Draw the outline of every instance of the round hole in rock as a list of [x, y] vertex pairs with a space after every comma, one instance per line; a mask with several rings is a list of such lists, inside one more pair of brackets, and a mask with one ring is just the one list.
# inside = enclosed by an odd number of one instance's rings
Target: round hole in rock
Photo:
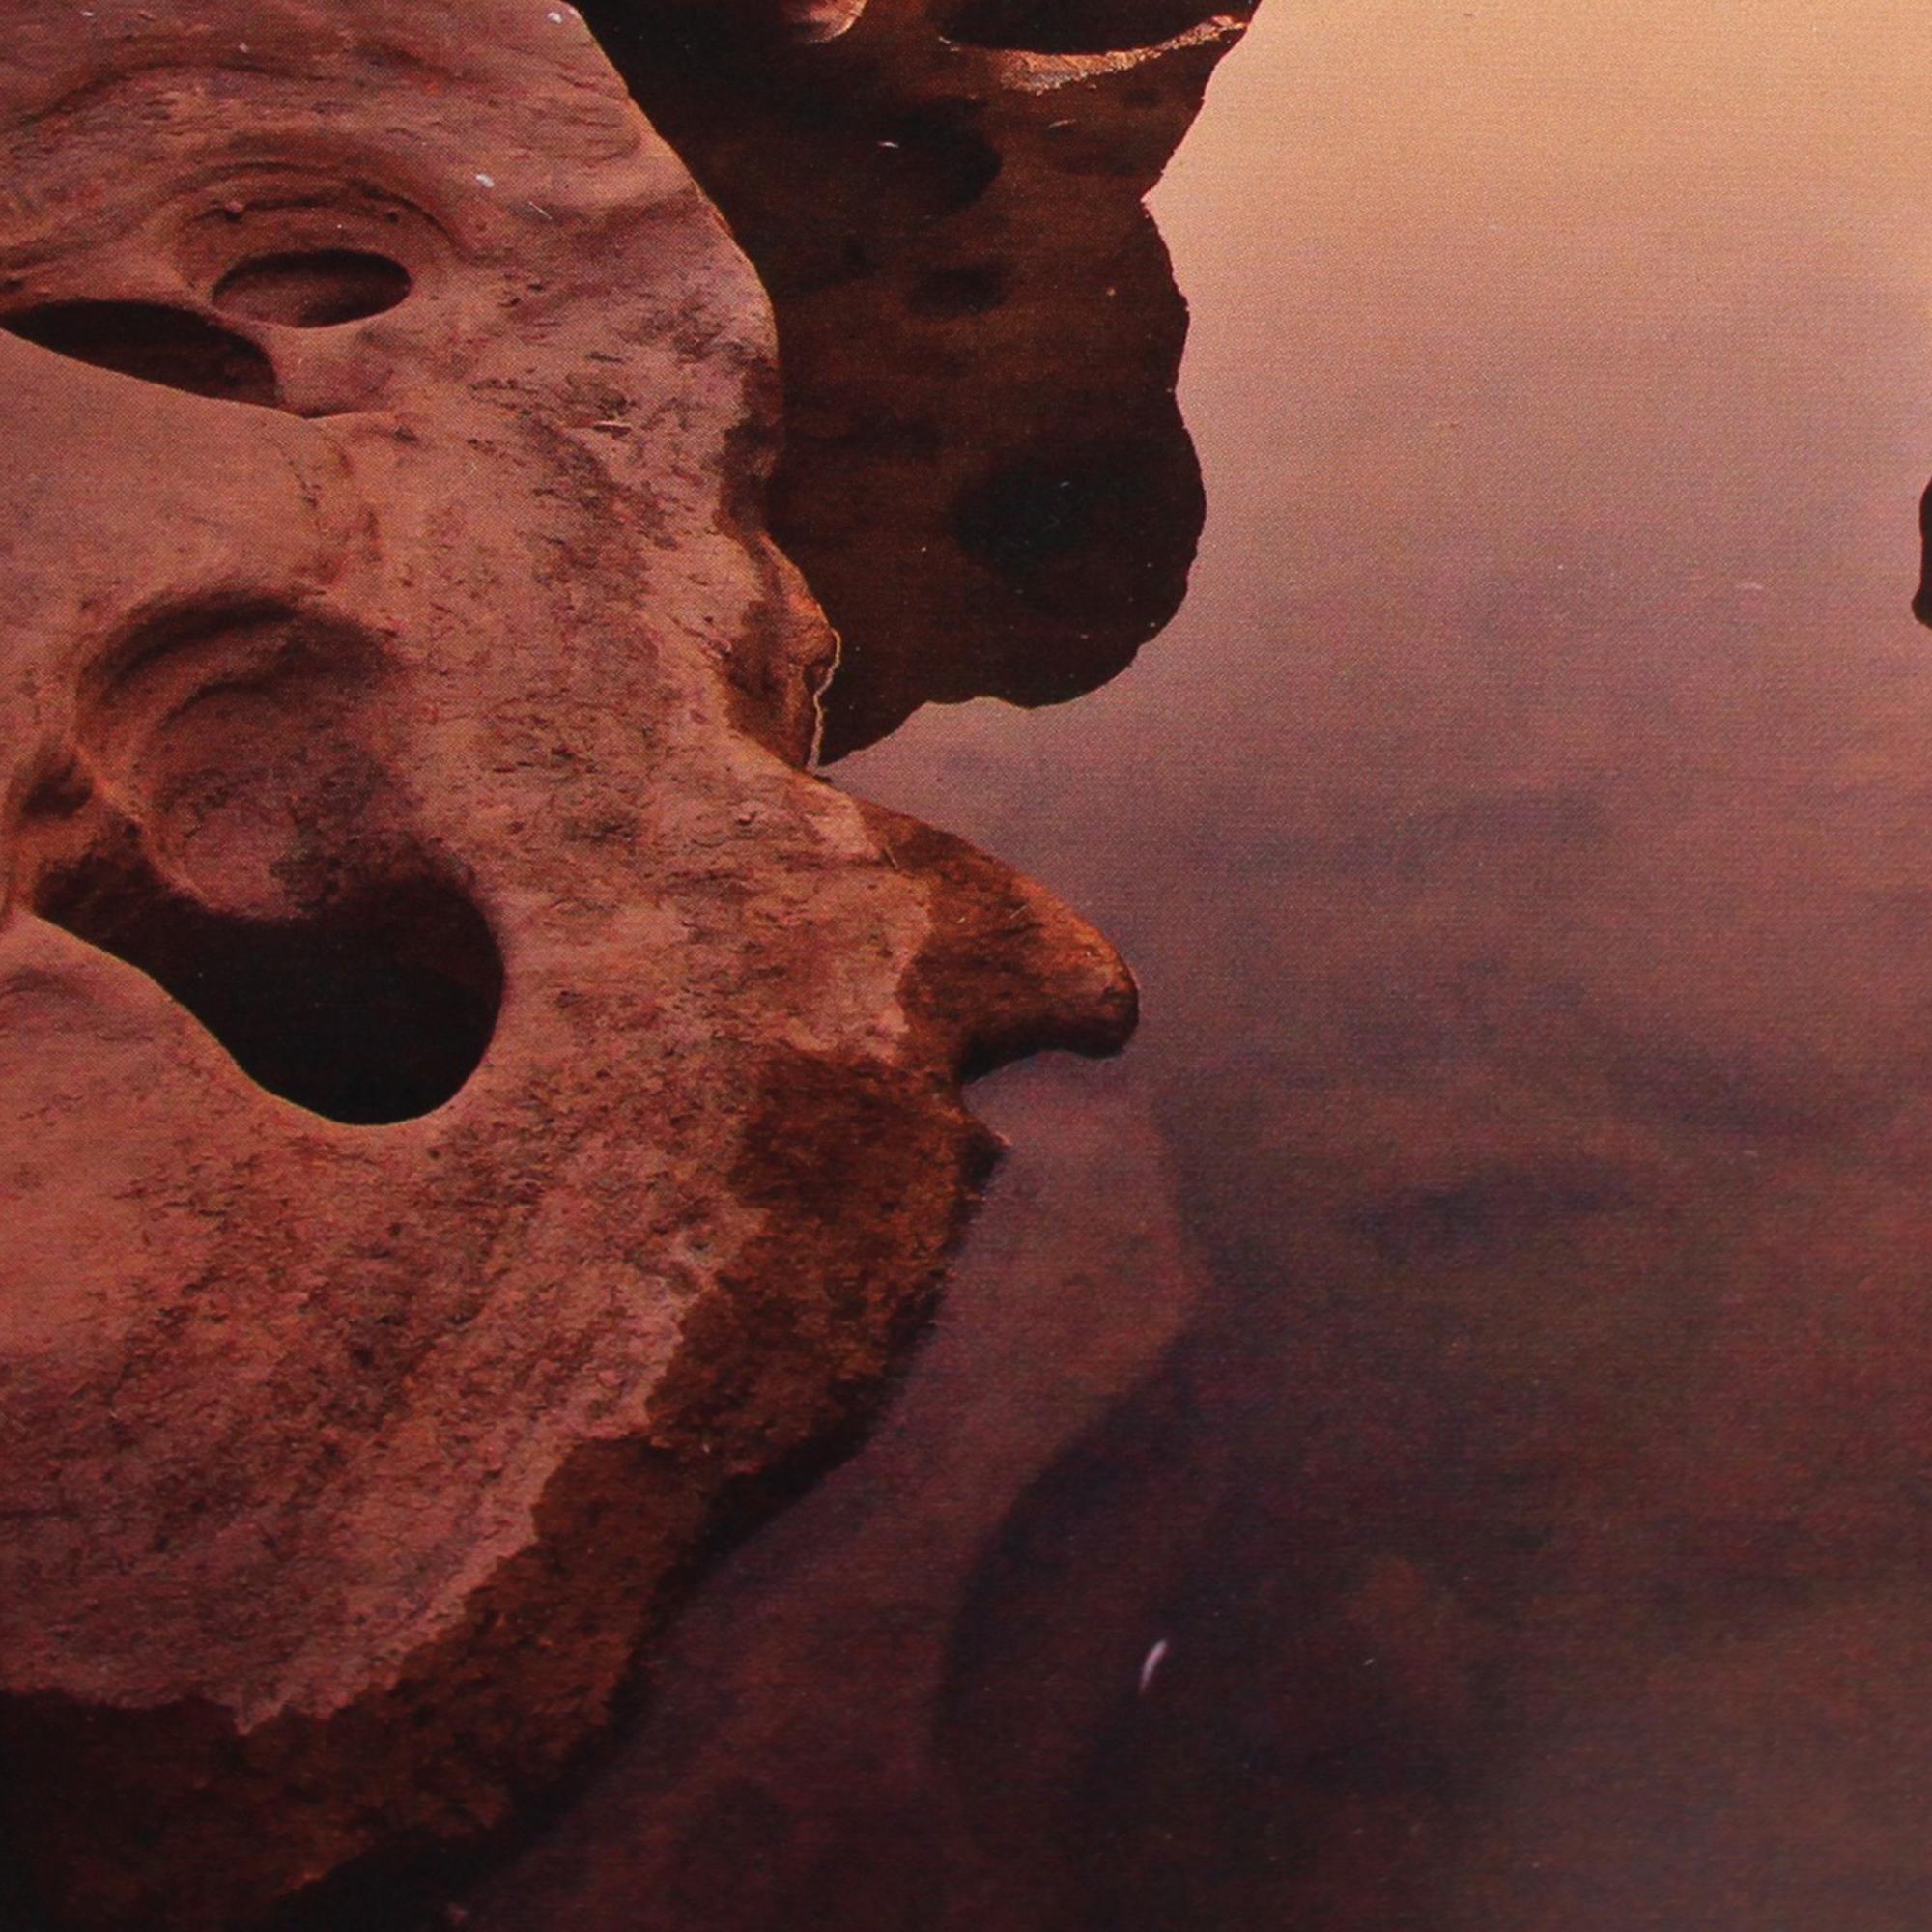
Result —
[[266, 407], [279, 407], [280, 395], [273, 365], [256, 345], [190, 311], [152, 302], [79, 299], [44, 304], [0, 318], [0, 329], [77, 361], [188, 393]]
[[1223, 10], [1192, 0], [966, 0], [944, 16], [941, 29], [946, 38], [963, 44], [1048, 53], [1100, 53], [1131, 50], [1157, 45], [1215, 17]]
[[252, 920], [220, 913], [171, 888], [129, 842], [47, 877], [35, 896], [41, 916], [147, 973], [208, 1029], [247, 1075], [268, 1091], [319, 1114], [349, 1124], [387, 1124], [425, 1115], [453, 1098], [479, 1065], [494, 1035], [503, 990], [502, 957], [488, 923], [468, 897], [446, 881], [428, 876], [367, 883], [302, 920]]
[[286, 250], [252, 258], [232, 268], [217, 284], [212, 299], [219, 310], [249, 320], [298, 327], [325, 327], [360, 320], [394, 308], [410, 295], [413, 283], [408, 270], [390, 258], [371, 251], [347, 249]]

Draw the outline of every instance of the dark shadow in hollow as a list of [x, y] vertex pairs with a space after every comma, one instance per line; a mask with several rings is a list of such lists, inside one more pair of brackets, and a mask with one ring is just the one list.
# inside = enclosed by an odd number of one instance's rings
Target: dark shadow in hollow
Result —
[[0, 318], [0, 328], [19, 338], [80, 362], [191, 394], [272, 408], [282, 404], [275, 373], [268, 356], [252, 343], [190, 311], [152, 302], [78, 299], [43, 304]]
[[373, 1126], [425, 1115], [454, 1097], [480, 1064], [494, 1033], [504, 986], [501, 955], [483, 914], [451, 884], [428, 875], [362, 884], [304, 919], [252, 920], [219, 913], [172, 889], [131, 848], [54, 871], [41, 885], [36, 907], [42, 917], [148, 974], [209, 1030], [248, 1076], [272, 1094], [337, 1122]]
[[211, 298], [217, 309], [245, 319], [302, 328], [333, 327], [370, 317], [398, 306], [410, 294], [413, 283], [408, 270], [390, 258], [364, 250], [316, 249], [278, 252], [252, 258], [227, 271]]

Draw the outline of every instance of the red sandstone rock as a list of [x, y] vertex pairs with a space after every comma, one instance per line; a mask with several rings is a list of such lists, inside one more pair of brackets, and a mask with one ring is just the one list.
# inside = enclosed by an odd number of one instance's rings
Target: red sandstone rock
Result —
[[1198, 469], [1174, 395], [1187, 321], [1163, 244], [1142, 202], [1195, 117], [1213, 68], [1243, 33], [1254, 0], [830, 0], [800, 34], [797, 8], [713, 0], [586, 0], [586, 13], [639, 99], [722, 208], [774, 295], [783, 354], [788, 437], [773, 496], [773, 525], [843, 636], [847, 656], [828, 707], [828, 754], [872, 742], [923, 703], [992, 696], [1030, 705], [1068, 699], [1116, 675], [1179, 608], [1205, 512]]
[[774, 433], [771, 327], [757, 283], [706, 203], [563, 6], [214, 0], [186, 12], [101, 0], [86, 14], [11, 0], [0, 91], [0, 377], [7, 386], [4, 917], [0, 917], [0, 1675], [14, 1827], [59, 1912], [79, 1923], [210, 1932], [373, 1852], [474, 1833], [554, 1772], [604, 1715], [660, 1596], [719, 1501], [855, 1411], [923, 1305], [986, 1143], [957, 1100], [959, 1070], [1044, 1043], [1111, 1047], [1131, 1025], [1132, 986], [1110, 950], [1043, 894], [963, 846], [849, 800], [803, 773], [832, 642], [817, 611], [757, 523]]
[[[977, 1593], [999, 1573], [1005, 1531], [1065, 1460], [1079, 1457], [1187, 1331], [1201, 1288], [1135, 1056], [1103, 1077], [1048, 1064], [1006, 1075], [988, 1110], [1016, 1145], [975, 1223], [933, 1327], [891, 1410], [863, 1450], [707, 1577], [668, 1639], [649, 1711], [564, 1818], [465, 1897], [472, 1932], [594, 1932], [647, 1923], [653, 1932], [781, 1932], [793, 1926], [1010, 1932], [1073, 1922], [1053, 1913], [1034, 1842], [977, 1835], [948, 1757], [947, 1710], [984, 1685], [958, 1652]], [[1013, 1806], [1053, 1814], [1067, 1756], [1104, 1732], [1110, 1699], [1132, 1685], [1149, 1648], [1145, 1573], [1198, 1526], [1173, 1510], [1169, 1473], [1110, 1464], [1101, 1492], [1148, 1533], [1116, 1542], [1115, 1594], [1080, 1603], [1079, 1644], [1010, 1736], [1020, 1746], [989, 1779]], [[1038, 1619], [1001, 1634], [1022, 1646], [1054, 1631]], [[1035, 1572], [1042, 1598], [1060, 1587], [1051, 1556]]]

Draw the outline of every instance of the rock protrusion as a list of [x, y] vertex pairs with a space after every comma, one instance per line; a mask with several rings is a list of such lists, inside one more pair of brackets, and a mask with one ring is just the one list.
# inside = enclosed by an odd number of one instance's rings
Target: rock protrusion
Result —
[[661, 1603], [722, 1504], [862, 1413], [926, 1302], [986, 1150], [958, 1098], [959, 1068], [1034, 1045], [1112, 1046], [1130, 1025], [1130, 981], [1107, 947], [1037, 891], [807, 776], [832, 635], [758, 517], [777, 433], [771, 317], [753, 270], [568, 9], [433, 1], [213, 0], [185, 14], [107, 0], [81, 16], [19, 1], [0, 79], [0, 378], [9, 393], [0, 799], [0, 1720], [10, 1829], [53, 1915], [77, 1926], [200, 1932], [242, 1923], [360, 1860], [473, 1837], [552, 1778], [606, 1716]]

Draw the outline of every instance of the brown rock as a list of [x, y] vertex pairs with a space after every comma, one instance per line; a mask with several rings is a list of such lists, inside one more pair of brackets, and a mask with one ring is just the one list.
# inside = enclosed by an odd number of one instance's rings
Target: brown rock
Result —
[[[564, 1817], [465, 1898], [475, 1932], [590, 1932], [647, 1923], [653, 1932], [785, 1932], [793, 1926], [962, 1932], [1059, 1924], [1040, 1896], [1039, 1860], [1014, 1861], [1003, 1840], [975, 1833], [946, 1754], [948, 1710], [980, 1673], [961, 1664], [957, 1643], [977, 1591], [997, 1569], [1007, 1523], [1025, 1513], [1045, 1476], [1081, 1453], [1186, 1331], [1201, 1289], [1199, 1270], [1176, 1218], [1168, 1166], [1132, 1057], [1101, 1077], [1048, 1062], [1005, 1075], [986, 1099], [989, 1115], [1014, 1142], [949, 1282], [946, 1301], [892, 1408], [864, 1449], [708, 1577], [669, 1637], [649, 1710]], [[1014, 1805], [1051, 1816], [1067, 1759], [1049, 1747], [1084, 1743], [1105, 1723], [1104, 1701], [1131, 1691], [1151, 1642], [1141, 1578], [1154, 1552], [1139, 1549], [1112, 1599], [1080, 1603], [1080, 1640], [992, 1781]], [[1144, 1501], [1171, 1501], [1171, 1479], [1109, 1463], [1105, 1492], [1139, 1522]], [[1185, 1515], [1153, 1513], [1149, 1540], [1171, 1547], [1195, 1529]], [[1049, 1555], [1035, 1575], [1044, 1599], [1071, 1583]], [[1004, 1634], [1024, 1641], [1053, 1633], [1038, 1619]]]
[[556, 1770], [606, 1712], [661, 1596], [718, 1504], [860, 1407], [923, 1305], [987, 1142], [958, 1105], [958, 1071], [1047, 1042], [1104, 1049], [1131, 1025], [1132, 984], [1108, 948], [1040, 892], [964, 847], [847, 799], [804, 774], [830, 635], [757, 518], [774, 435], [771, 325], [754, 277], [683, 168], [645, 126], [567, 8], [211, 0], [186, 14], [106, 0], [82, 14], [12, 0], [0, 91], [0, 372], [11, 399], [4, 498], [6, 896], [0, 925], [0, 1683], [14, 1828], [59, 1913], [80, 1924], [211, 1928], [241, 1920], [365, 1854], [476, 1833]]
[[643, 105], [726, 214], [774, 296], [782, 346], [789, 437], [773, 494], [773, 527], [818, 593], [844, 641], [845, 661], [828, 701], [827, 755], [871, 743], [923, 703], [993, 696], [1028, 705], [1069, 699], [1116, 675], [1179, 607], [1205, 509], [1193, 449], [1174, 398], [1187, 314], [1144, 199], [1192, 121], [1214, 65], [1242, 34], [1253, 0], [842, 0], [809, 9], [693, 0], [590, 0], [585, 13]]

